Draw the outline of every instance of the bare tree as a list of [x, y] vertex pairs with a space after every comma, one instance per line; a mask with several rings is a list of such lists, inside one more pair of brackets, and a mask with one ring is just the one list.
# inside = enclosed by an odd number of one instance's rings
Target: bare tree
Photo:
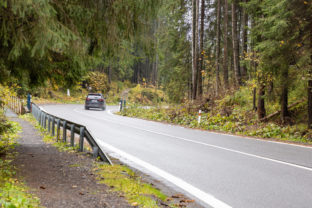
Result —
[[198, 58], [197, 54], [198, 36], [198, 21], [197, 6], [198, 0], [192, 0], [192, 100], [195, 100], [196, 98], [197, 84], [197, 66]]
[[203, 92], [202, 81], [202, 72], [204, 69], [204, 52], [203, 48], [204, 44], [204, 30], [205, 6], [205, 0], [201, 0], [201, 14], [200, 31], [200, 60], [199, 64], [198, 79], [198, 90], [197, 88], [198, 97], [202, 97]]
[[[246, 53], [247, 53], [248, 45], [247, 29], [248, 25], [248, 14], [245, 7], [244, 9], [243, 7], [242, 22], [242, 55], [240, 56], [245, 57]], [[243, 79], [246, 80], [247, 76], [247, 68], [245, 62], [241, 68], [241, 74]], [[242, 1], [246, 4], [248, 1], [249, 0], [244, 0]]]
[[[308, 128], [312, 129], [312, 52], [310, 57], [311, 61], [310, 68], [309, 70], [308, 75]], [[310, 30], [310, 51], [312, 51], [312, 25], [311, 23]]]
[[265, 103], [264, 97], [265, 95], [265, 86], [263, 82], [264, 81], [260, 81], [259, 86], [260, 84], [258, 92], [258, 101], [257, 110], [258, 118], [259, 120], [265, 117], [266, 116]]
[[220, 51], [221, 33], [220, 25], [221, 21], [221, 0], [217, 0], [217, 6], [216, 11], [217, 9], [216, 24], [216, 65], [216, 93], [218, 96], [220, 89]]
[[239, 67], [239, 45], [237, 33], [237, 15], [236, 11], [237, 5], [237, 0], [232, 0], [232, 36], [233, 50], [234, 68], [235, 75], [236, 81], [236, 85], [239, 86], [240, 86], [242, 82], [241, 79], [241, 75]]
[[288, 68], [284, 68], [282, 74], [282, 86], [281, 103], [281, 117], [282, 123], [286, 123], [286, 117], [290, 116], [289, 115], [288, 106], [288, 78], [289, 80], [288, 72]]
[[224, 55], [223, 60], [223, 69], [224, 85], [225, 89], [227, 89], [229, 88], [228, 71], [228, 0], [224, 0], [224, 41], [223, 39], [224, 45], [224, 52], [223, 50]]

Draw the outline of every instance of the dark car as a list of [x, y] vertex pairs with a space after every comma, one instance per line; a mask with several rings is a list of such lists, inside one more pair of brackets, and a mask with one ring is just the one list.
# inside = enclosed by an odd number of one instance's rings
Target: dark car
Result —
[[101, 93], [89, 93], [86, 98], [85, 103], [85, 109], [88, 110], [91, 108], [99, 108], [103, 110], [107, 109], [106, 108], [106, 104], [105, 99]]

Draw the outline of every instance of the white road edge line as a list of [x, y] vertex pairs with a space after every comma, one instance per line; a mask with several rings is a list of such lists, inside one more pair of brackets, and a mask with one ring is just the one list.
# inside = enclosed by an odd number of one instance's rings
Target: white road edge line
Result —
[[[121, 123], [115, 122], [114, 121], [101, 118], [96, 118], [98, 119], [108, 121], [117, 124], [140, 130], [152, 133], [169, 137], [174, 138], [180, 140], [186, 141], [192, 143], [198, 144], [215, 148], [231, 152], [247, 156], [251, 157], [268, 161], [273, 162], [284, 165], [301, 169], [306, 170], [312, 172], [312, 168], [310, 168], [303, 166], [298, 165], [282, 161], [261, 156], [256, 155], [249, 153], [243, 152], [236, 150], [222, 147], [215, 145], [209, 144], [202, 142], [196, 141], [189, 139], [184, 138], [171, 135], [163, 133], [156, 132], [154, 131], [141, 128]], [[88, 114], [83, 113], [85, 112], [80, 112], [75, 109], [74, 110], [75, 112], [89, 116], [91, 116]]]
[[150, 164], [135, 157], [116, 148], [100, 140], [96, 141], [102, 146], [116, 153], [122, 157], [123, 157], [152, 172], [156, 174], [187, 192], [196, 197], [205, 203], [215, 208], [231, 208], [231, 206], [230, 206], [211, 195], [195, 187], [179, 178], [174, 176], [169, 173]]

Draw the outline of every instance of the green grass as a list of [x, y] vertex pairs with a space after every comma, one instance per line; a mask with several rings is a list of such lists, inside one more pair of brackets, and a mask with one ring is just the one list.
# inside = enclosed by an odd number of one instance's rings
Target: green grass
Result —
[[153, 207], [159, 207], [157, 201], [161, 200], [166, 202], [167, 196], [160, 191], [149, 184], [144, 183], [141, 178], [137, 176], [133, 171], [126, 167], [121, 165], [112, 165], [114, 166], [103, 164], [97, 164], [97, 167], [93, 170], [96, 172], [98, 180], [103, 183], [113, 188], [113, 190], [117, 192], [122, 193], [125, 197], [132, 205], [136, 205], [140, 207], [152, 208]]

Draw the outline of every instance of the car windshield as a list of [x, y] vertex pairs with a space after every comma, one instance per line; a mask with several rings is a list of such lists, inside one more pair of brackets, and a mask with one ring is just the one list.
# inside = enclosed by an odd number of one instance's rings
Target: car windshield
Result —
[[101, 96], [99, 95], [88, 95], [88, 98], [91, 99], [101, 99]]

